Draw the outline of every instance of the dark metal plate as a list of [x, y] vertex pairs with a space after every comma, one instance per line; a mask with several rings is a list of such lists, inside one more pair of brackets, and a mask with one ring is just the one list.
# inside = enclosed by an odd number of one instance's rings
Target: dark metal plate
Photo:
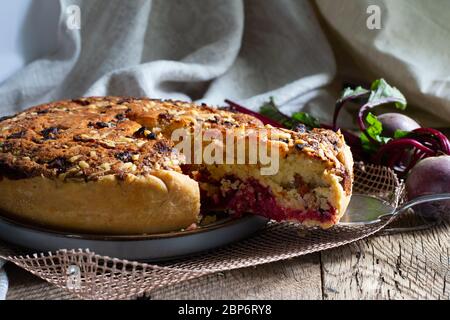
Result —
[[96, 254], [129, 260], [150, 261], [167, 260], [185, 256], [216, 248], [241, 240], [250, 236], [267, 225], [268, 220], [261, 217], [248, 215], [238, 219], [225, 219], [204, 227], [194, 230], [162, 234], [142, 235], [106, 235], [80, 234], [51, 230], [20, 222], [0, 216], [0, 238], [10, 243], [41, 252], [56, 251], [62, 249], [88, 249]]

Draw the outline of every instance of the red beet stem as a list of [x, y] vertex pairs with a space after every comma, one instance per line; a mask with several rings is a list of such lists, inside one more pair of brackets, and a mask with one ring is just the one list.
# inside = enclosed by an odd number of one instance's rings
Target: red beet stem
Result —
[[337, 131], [337, 120], [340, 112], [342, 108], [346, 101], [344, 100], [342, 101], [338, 101], [340, 102], [336, 103], [334, 112], [333, 116], [333, 120], [332, 129], [335, 131]]
[[237, 111], [241, 113], [248, 114], [253, 116], [260, 120], [265, 124], [268, 124], [274, 127], [278, 127], [283, 128], [284, 126], [277, 122], [265, 116], [253, 111], [246, 108], [230, 100], [226, 99], [225, 102]]
[[438, 141], [440, 145], [441, 149], [441, 151], [448, 155], [450, 155], [450, 142], [448, 138], [445, 135], [439, 131], [435, 129], [429, 128], [420, 128], [413, 130], [412, 133], [420, 135], [430, 135], [436, 138]]
[[[378, 151], [375, 157], [375, 162], [381, 164], [383, 156], [386, 155], [390, 158], [398, 152], [403, 149], [408, 148], [414, 148], [421, 151], [427, 156], [434, 156], [435, 152], [418, 141], [410, 138], [402, 138], [400, 139], [392, 140], [386, 144], [381, 147]], [[389, 153], [395, 149], [395, 153]]]

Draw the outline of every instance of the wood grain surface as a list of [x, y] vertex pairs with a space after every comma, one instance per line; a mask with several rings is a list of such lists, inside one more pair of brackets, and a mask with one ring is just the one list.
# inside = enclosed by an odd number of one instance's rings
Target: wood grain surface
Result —
[[321, 259], [323, 290], [323, 298], [328, 299], [450, 299], [450, 236], [448, 223], [430, 230], [369, 238], [338, 249], [322, 252]]
[[[151, 292], [145, 297], [151, 299], [335, 299], [450, 299], [450, 225], [446, 223], [438, 227], [423, 231], [373, 237], [349, 245], [302, 257], [261, 266], [212, 275]], [[10, 288], [7, 299], [73, 299], [71, 295], [44, 282], [9, 264], [7, 269], [10, 279]]]

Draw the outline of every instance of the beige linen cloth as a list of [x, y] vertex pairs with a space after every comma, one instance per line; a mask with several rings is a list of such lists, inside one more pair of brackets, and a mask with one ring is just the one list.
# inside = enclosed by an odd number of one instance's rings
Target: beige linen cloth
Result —
[[[255, 110], [272, 95], [284, 111], [306, 110], [326, 121], [330, 120], [333, 104], [345, 80], [354, 83], [370, 83], [373, 79], [382, 77], [405, 93], [410, 103], [428, 125], [448, 126], [450, 122], [450, 2], [445, 0], [320, 0], [314, 1], [300, 0], [134, 0], [53, 0], [61, 12], [56, 32], [57, 49], [31, 63], [0, 85], [0, 114], [5, 115], [20, 111], [29, 106], [50, 101], [89, 95], [119, 95], [190, 100], [219, 104], [226, 98], [238, 101]], [[67, 9], [72, 5], [79, 6], [81, 14], [80, 29], [68, 29], [67, 22], [71, 13]], [[370, 5], [378, 7], [380, 28], [371, 30], [367, 24], [374, 11], [367, 11]], [[345, 114], [342, 122], [348, 126], [353, 125], [350, 115]], [[6, 280], [0, 283], [0, 298], [6, 286]]]

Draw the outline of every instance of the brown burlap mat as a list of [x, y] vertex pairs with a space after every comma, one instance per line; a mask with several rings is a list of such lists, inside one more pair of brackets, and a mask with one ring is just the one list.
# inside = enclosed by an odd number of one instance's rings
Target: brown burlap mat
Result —
[[[370, 236], [383, 229], [391, 221], [387, 219], [375, 224], [351, 227], [339, 225], [327, 230], [323, 230], [316, 228], [308, 229], [294, 223], [269, 223], [267, 227], [249, 239], [208, 252], [180, 260], [158, 264], [141, 263], [100, 256], [86, 249], [74, 251], [62, 250], [52, 253], [27, 254], [18, 249], [0, 243], [0, 257], [5, 259], [77, 297], [88, 299], [128, 299], [137, 297], [153, 290], [210, 274], [273, 262], [296, 257], [347, 244]], [[390, 169], [368, 165], [358, 164], [355, 168], [355, 177], [354, 192], [380, 197], [396, 207], [403, 196], [403, 185]], [[73, 266], [79, 268], [75, 287], [73, 283]]]

